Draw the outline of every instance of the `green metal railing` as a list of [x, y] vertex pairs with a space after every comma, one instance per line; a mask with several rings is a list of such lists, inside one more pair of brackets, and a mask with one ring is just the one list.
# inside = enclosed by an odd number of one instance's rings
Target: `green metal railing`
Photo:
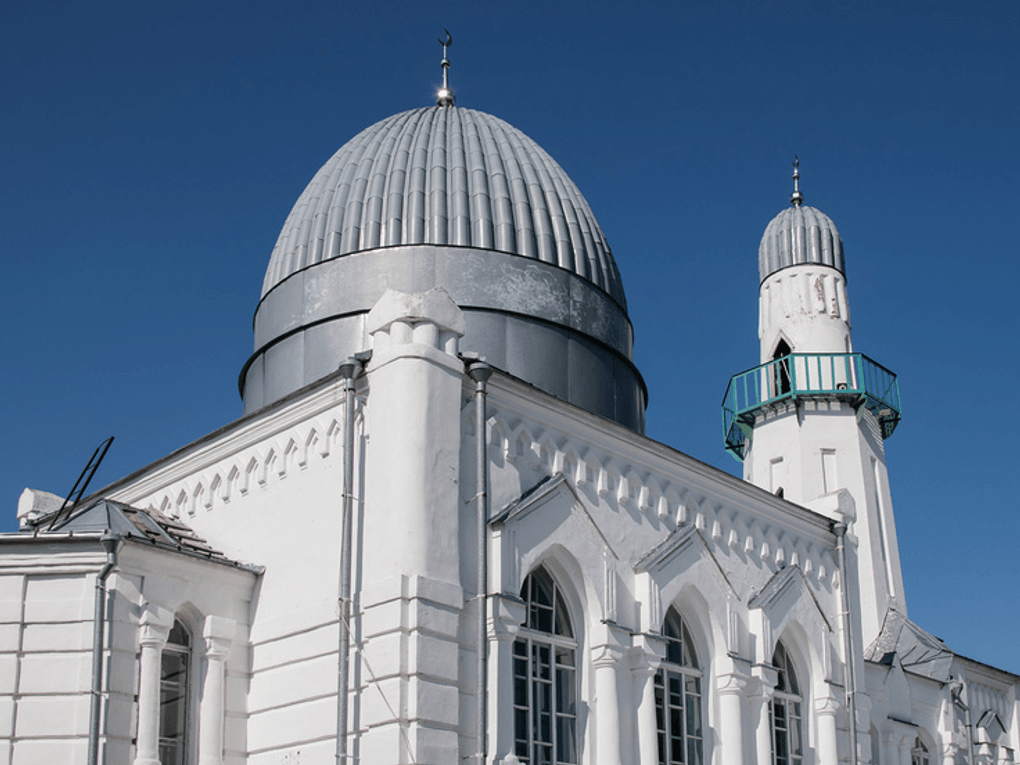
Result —
[[756, 415], [763, 409], [787, 400], [810, 397], [834, 396], [863, 406], [872, 412], [878, 420], [883, 438], [890, 437], [901, 417], [900, 395], [896, 375], [861, 353], [839, 354], [790, 354], [731, 377], [723, 402], [723, 424], [726, 447], [737, 460], [743, 459], [747, 439], [751, 432]]

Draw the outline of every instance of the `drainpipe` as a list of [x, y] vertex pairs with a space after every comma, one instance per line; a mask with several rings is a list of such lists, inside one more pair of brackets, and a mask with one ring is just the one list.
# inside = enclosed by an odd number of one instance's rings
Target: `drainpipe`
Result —
[[337, 727], [335, 751], [335, 765], [346, 765], [348, 738], [350, 620], [353, 501], [355, 386], [355, 378], [361, 373], [362, 363], [354, 358], [348, 358], [339, 368], [344, 384], [344, 401], [345, 405], [344, 434], [343, 512], [339, 596], [337, 706]]
[[106, 561], [96, 578], [95, 588], [90, 710], [88, 765], [99, 765], [98, 751], [99, 745], [102, 686], [102, 668], [104, 633], [106, 617], [106, 579], [116, 564], [116, 552], [121, 537], [107, 530], [100, 539], [101, 543], [106, 554]]
[[838, 522], [833, 525], [833, 531], [836, 536], [836, 545], [841, 583], [841, 619], [846, 667], [846, 689], [850, 723], [850, 734], [851, 744], [850, 759], [851, 765], [858, 765], [858, 730], [856, 706], [856, 682], [852, 644], [852, 623], [850, 611], [849, 586], [846, 561], [845, 540], [847, 525], [843, 522]]
[[476, 682], [477, 714], [476, 719], [477, 765], [484, 765], [486, 760], [487, 674], [487, 631], [486, 627], [487, 595], [487, 534], [488, 512], [488, 464], [486, 450], [487, 413], [486, 409], [487, 381], [493, 373], [493, 368], [485, 362], [477, 361], [468, 366], [468, 374], [475, 383], [476, 445], [476, 542], [477, 567], [476, 592], [477, 607], [476, 616], [477, 646]]

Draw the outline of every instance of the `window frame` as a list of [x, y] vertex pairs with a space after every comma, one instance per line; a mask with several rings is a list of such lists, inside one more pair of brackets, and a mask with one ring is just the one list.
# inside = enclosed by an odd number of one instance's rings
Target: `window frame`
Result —
[[[807, 720], [804, 714], [805, 701], [795, 667], [788, 651], [781, 641], [777, 641], [772, 660], [773, 667], [777, 670], [777, 683], [769, 703], [772, 750], [771, 758], [773, 765], [803, 765], [806, 759], [805, 752], [807, 748]], [[782, 726], [777, 722], [782, 719]]]
[[920, 736], [917, 736], [910, 752], [911, 756], [911, 765], [931, 765], [931, 752], [928, 746]]
[[[160, 674], [158, 708], [158, 728], [157, 747], [161, 765], [186, 765], [192, 761], [191, 752], [193, 727], [191, 717], [194, 713], [192, 701], [195, 671], [194, 633], [181, 618], [176, 617], [160, 655]], [[181, 657], [179, 667], [183, 680], [167, 679], [168, 657]], [[180, 736], [167, 736], [165, 729], [167, 721], [174, 714]], [[171, 706], [164, 700], [165, 694], [176, 690], [179, 694], [172, 701], [176, 702], [176, 713], [170, 712]], [[187, 642], [174, 641], [175, 633], [183, 635]]]
[[[527, 575], [520, 591], [526, 606], [526, 615], [512, 646], [512, 680], [514, 751], [520, 762], [529, 765], [576, 765], [580, 762], [578, 741], [579, 703], [579, 688], [578, 643], [562, 591], [547, 570], [540, 566]], [[541, 586], [549, 587], [549, 603], [538, 602], [534, 596]], [[545, 699], [543, 708], [536, 703], [538, 697]]]
[[[686, 623], [675, 608], [669, 607], [661, 630], [667, 645], [665, 662], [656, 670], [653, 682], [655, 698], [657, 753], [659, 765], [702, 765], [704, 760], [705, 698], [703, 680], [705, 673], [697, 657], [697, 652]], [[692, 733], [691, 729], [696, 722], [698, 732]]]

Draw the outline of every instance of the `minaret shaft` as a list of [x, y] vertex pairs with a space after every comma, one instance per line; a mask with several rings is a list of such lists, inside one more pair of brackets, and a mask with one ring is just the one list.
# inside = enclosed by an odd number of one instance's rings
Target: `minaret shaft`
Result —
[[883, 441], [899, 422], [898, 386], [895, 375], [853, 349], [842, 242], [832, 220], [816, 209], [805, 206], [799, 188], [799, 168], [795, 165], [795, 190], [791, 205], [768, 225], [759, 250], [760, 277], [759, 308], [760, 367], [733, 377], [724, 404], [727, 447], [744, 462], [744, 480], [841, 521], [830, 498], [842, 490], [852, 497], [856, 517], [849, 522], [848, 543], [856, 542], [859, 571], [856, 589], [861, 603], [861, 637], [865, 646], [877, 636], [888, 608], [907, 613]]

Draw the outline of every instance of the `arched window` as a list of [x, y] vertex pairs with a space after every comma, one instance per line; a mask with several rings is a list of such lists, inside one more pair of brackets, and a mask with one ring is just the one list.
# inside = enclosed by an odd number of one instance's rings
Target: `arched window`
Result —
[[159, 756], [161, 765], [185, 765], [187, 750], [186, 730], [189, 710], [188, 705], [191, 656], [191, 636], [187, 629], [179, 620], [175, 621], [162, 652], [161, 661], [159, 731]]
[[539, 568], [527, 576], [520, 595], [527, 605], [527, 615], [513, 649], [515, 754], [521, 762], [531, 765], [573, 765], [577, 763], [576, 642], [562, 594], [544, 568]]
[[774, 386], [773, 397], [779, 396], [791, 392], [790, 359], [791, 349], [784, 339], [780, 339], [773, 355], [773, 384]]
[[930, 759], [929, 750], [920, 737], [917, 737], [911, 750], [911, 765], [930, 765]]
[[802, 709], [803, 700], [798, 680], [793, 665], [783, 644], [779, 642], [776, 647], [772, 662], [778, 673], [777, 683], [770, 706], [773, 737], [773, 765], [799, 765], [803, 762], [805, 733]]
[[703, 761], [702, 699], [700, 666], [687, 627], [675, 609], [669, 608], [662, 630], [667, 643], [665, 663], [655, 676], [656, 715], [659, 759], [660, 765], [700, 765]]

